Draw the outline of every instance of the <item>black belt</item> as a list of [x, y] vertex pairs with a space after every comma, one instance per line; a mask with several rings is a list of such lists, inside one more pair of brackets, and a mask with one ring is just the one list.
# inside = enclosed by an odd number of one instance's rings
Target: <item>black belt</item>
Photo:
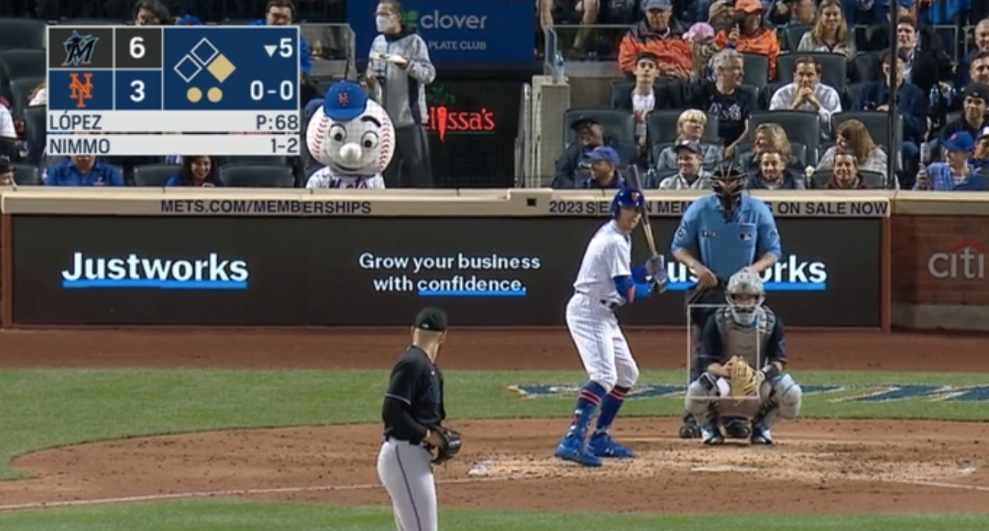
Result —
[[384, 435], [384, 442], [393, 441], [400, 442], [415, 446], [421, 445], [421, 441], [412, 441], [395, 437], [391, 435]]
[[602, 300], [598, 301], [608, 309], [611, 310], [615, 310], [621, 306], [621, 304], [617, 301]]

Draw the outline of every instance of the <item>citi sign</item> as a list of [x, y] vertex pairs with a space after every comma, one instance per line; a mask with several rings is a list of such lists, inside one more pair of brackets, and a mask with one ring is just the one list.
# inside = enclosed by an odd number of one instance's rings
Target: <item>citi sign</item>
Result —
[[972, 240], [962, 240], [955, 243], [944, 252], [932, 254], [928, 261], [928, 270], [933, 277], [939, 279], [953, 279], [957, 278], [972, 279], [985, 279], [986, 267], [986, 247], [979, 242]]
[[249, 271], [246, 261], [222, 259], [214, 252], [201, 259], [192, 260], [182, 259], [166, 259], [155, 257], [143, 257], [133, 253], [123, 257], [103, 257], [89, 256], [77, 251], [72, 257], [71, 266], [61, 272], [63, 289], [142, 289], [195, 290], [243, 290], [248, 288]]
[[[790, 255], [762, 273], [761, 277], [766, 291], [783, 292], [806, 291], [826, 291], [828, 275], [825, 264], [820, 261], [801, 261], [797, 255]], [[697, 279], [684, 264], [674, 261], [668, 261], [666, 267], [669, 278], [668, 290], [675, 291], [685, 291], [696, 286]]]

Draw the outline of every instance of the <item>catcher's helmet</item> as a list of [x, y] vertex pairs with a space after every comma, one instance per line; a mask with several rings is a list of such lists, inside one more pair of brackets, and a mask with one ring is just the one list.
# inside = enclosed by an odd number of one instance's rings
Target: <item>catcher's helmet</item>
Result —
[[617, 217], [621, 208], [632, 208], [641, 211], [645, 210], [645, 202], [644, 197], [641, 191], [632, 187], [623, 187], [616, 194], [611, 204], [610, 213], [612, 217]]
[[741, 201], [741, 196], [745, 186], [746, 173], [735, 162], [727, 161], [715, 166], [712, 176], [712, 189], [720, 201], [726, 220], [732, 220]]
[[741, 325], [750, 325], [754, 324], [759, 314], [759, 310], [765, 299], [764, 285], [759, 275], [749, 269], [743, 269], [730, 277], [726, 289], [726, 298], [733, 319]]

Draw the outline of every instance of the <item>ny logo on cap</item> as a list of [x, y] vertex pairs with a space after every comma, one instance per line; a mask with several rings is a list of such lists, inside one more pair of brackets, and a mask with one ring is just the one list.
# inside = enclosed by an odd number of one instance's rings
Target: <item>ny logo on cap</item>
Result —
[[346, 92], [342, 92], [337, 95], [337, 101], [339, 106], [343, 107], [347, 107], [349, 104], [349, 96]]

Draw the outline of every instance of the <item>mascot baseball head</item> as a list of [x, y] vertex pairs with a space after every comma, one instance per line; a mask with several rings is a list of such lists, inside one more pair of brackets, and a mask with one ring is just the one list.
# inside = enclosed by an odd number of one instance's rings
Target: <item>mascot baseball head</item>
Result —
[[317, 109], [311, 118], [307, 131], [307, 146], [311, 155], [315, 160], [331, 169], [337, 175], [367, 176], [381, 173], [387, 167], [394, 153], [395, 139], [394, 127], [386, 111], [377, 103], [370, 99], [360, 85], [344, 80], [329, 87], [322, 106]]

